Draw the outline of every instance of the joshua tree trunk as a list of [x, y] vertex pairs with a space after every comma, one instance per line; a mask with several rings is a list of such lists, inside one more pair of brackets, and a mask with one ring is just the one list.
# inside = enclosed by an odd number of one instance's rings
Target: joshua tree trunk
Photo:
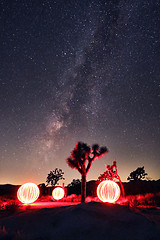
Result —
[[123, 185], [119, 176], [118, 177], [118, 178], [120, 185], [122, 193], [122, 196], [125, 197], [125, 193]]
[[75, 147], [71, 153], [70, 157], [68, 159], [67, 157], [67, 162], [70, 167], [74, 169], [77, 169], [81, 175], [81, 201], [82, 203], [85, 202], [86, 194], [86, 178], [88, 171], [89, 171], [93, 161], [97, 158], [99, 158], [105, 154], [106, 153], [108, 153], [108, 149], [105, 147], [103, 147], [99, 148], [98, 144], [93, 145], [91, 149], [87, 144], [86, 144], [82, 142], [77, 142]]
[[85, 166], [84, 164], [83, 169], [81, 176], [81, 203], [84, 203], [85, 202], [86, 194], [86, 171]]

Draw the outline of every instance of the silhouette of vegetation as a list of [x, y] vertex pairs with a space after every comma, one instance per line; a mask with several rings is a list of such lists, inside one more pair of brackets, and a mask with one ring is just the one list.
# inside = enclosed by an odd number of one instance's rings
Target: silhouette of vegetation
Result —
[[66, 186], [69, 187], [75, 187], [75, 186], [80, 184], [82, 182], [78, 179], [73, 179], [71, 183]]
[[58, 181], [64, 179], [62, 180], [66, 179], [63, 177], [64, 173], [62, 170], [62, 169], [55, 168], [55, 170], [51, 171], [50, 172], [47, 177], [46, 181], [47, 183], [47, 187], [50, 183], [51, 186], [55, 186], [58, 182]]
[[80, 195], [81, 193], [81, 181], [78, 179], [73, 179], [71, 183], [67, 185], [67, 194], [69, 195], [73, 194]]
[[99, 147], [99, 145], [97, 144], [93, 145], [92, 148], [86, 144], [82, 142], [77, 142], [75, 147], [71, 153], [70, 157], [66, 160], [68, 164], [71, 168], [77, 169], [81, 175], [81, 202], [85, 202], [86, 194], [86, 178], [87, 174], [89, 171], [93, 162], [96, 158], [99, 158], [105, 154], [108, 153], [108, 149], [105, 147]]
[[150, 193], [144, 194], [130, 195], [126, 196], [128, 197], [122, 198], [120, 203], [123, 205], [126, 205], [130, 207], [131, 208], [141, 207], [141, 206], [145, 207], [149, 206], [153, 208], [154, 207], [159, 207], [160, 205], [160, 192], [156, 193]]
[[125, 197], [125, 193], [123, 185], [121, 181], [120, 177], [117, 172], [117, 165], [115, 160], [114, 160], [112, 165], [106, 165], [107, 170], [102, 174], [98, 177], [98, 181], [100, 181], [100, 182], [104, 180], [112, 180], [117, 179], [119, 182], [121, 189], [123, 197], [124, 195]]
[[132, 181], [136, 181], [140, 180], [145, 179], [146, 175], [147, 175], [149, 174], [145, 173], [144, 166], [142, 167], [138, 167], [135, 171], [131, 172], [127, 179], [127, 180]]
[[5, 206], [5, 210], [12, 212], [17, 212], [19, 210], [20, 206], [18, 202], [14, 200], [12, 200], [8, 202]]
[[47, 188], [45, 184], [46, 183], [42, 183], [38, 185], [38, 186], [40, 190], [40, 197], [43, 196], [47, 195]]

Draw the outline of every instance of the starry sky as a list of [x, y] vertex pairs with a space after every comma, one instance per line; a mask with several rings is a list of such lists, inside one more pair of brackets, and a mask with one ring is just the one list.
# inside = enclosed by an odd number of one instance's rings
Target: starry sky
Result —
[[86, 180], [96, 180], [100, 174], [106, 170], [105, 164], [112, 164], [113, 159], [117, 159], [118, 171], [122, 181], [126, 181], [130, 172], [141, 166], [145, 167], [149, 179], [160, 179], [160, 167], [159, 163], [160, 149], [160, 69], [159, 65], [160, 59], [160, 0], [86, 0], [82, 1], [76, 0], [12, 0], [0, 0], [0, 7], [0, 133], [0, 183], [22, 184], [30, 180], [38, 184], [46, 181], [47, 174], [56, 167], [64, 170], [65, 184], [70, 183], [74, 179], [80, 178], [79, 172], [68, 167], [66, 160], [78, 140], [90, 145], [97, 143], [101, 146], [107, 146], [110, 153], [94, 162]]

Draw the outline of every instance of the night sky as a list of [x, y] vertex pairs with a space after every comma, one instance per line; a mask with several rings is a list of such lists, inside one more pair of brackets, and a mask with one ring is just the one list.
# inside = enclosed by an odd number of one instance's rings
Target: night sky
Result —
[[67, 165], [66, 160], [77, 141], [82, 141], [90, 145], [97, 143], [101, 146], [107, 146], [110, 153], [94, 162], [86, 180], [96, 180], [100, 174], [106, 170], [105, 164], [111, 164], [116, 157], [118, 168], [118, 172], [122, 180], [126, 181], [129, 173], [139, 167], [143, 166], [148, 174], [149, 179], [160, 179], [160, 166], [159, 162], [160, 150], [160, 6], [160, 0], [55, 0], [12, 0], [0, 0], [0, 7], [0, 183], [22, 184], [30, 180], [38, 184], [46, 181], [47, 173], [57, 167], [64, 170], [65, 184], [69, 183], [74, 179], [80, 178], [78, 171], [72, 169]]

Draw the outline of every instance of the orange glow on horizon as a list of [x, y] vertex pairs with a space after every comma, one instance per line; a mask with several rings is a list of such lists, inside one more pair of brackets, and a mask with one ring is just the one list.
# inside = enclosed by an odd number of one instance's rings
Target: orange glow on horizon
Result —
[[38, 198], [40, 193], [39, 189], [37, 185], [33, 183], [26, 183], [24, 184], [18, 189], [17, 194], [18, 200], [22, 202], [23, 203], [27, 204], [35, 202]]
[[100, 200], [104, 202], [114, 203], [115, 202], [119, 199], [120, 195], [120, 189], [118, 184], [113, 181], [109, 180], [104, 180], [106, 181], [103, 181], [98, 185], [97, 190], [97, 195]]
[[55, 200], [59, 200], [63, 198], [65, 194], [64, 191], [65, 190], [61, 187], [57, 187], [52, 191], [52, 195]]

